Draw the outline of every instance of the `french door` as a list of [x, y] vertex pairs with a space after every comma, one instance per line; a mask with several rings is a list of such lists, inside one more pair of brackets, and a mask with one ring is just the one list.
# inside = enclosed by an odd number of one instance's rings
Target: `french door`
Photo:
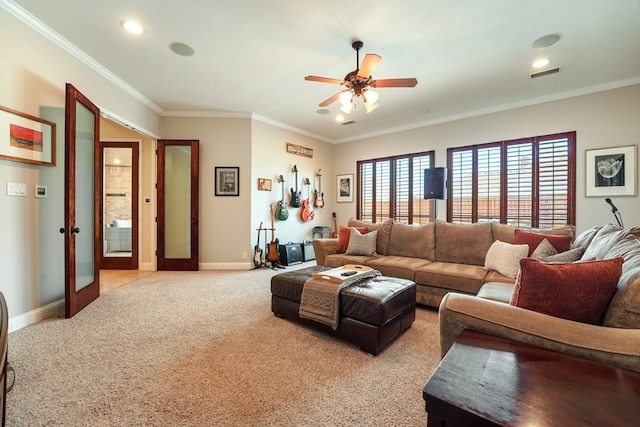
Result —
[[166, 270], [197, 271], [199, 263], [198, 237], [199, 181], [199, 140], [158, 140], [157, 156], [157, 270]]
[[65, 234], [65, 317], [71, 318], [98, 297], [100, 293], [99, 274], [100, 245], [101, 239], [100, 220], [102, 195], [101, 174], [97, 173], [102, 162], [99, 140], [99, 109], [71, 84], [66, 84], [65, 120], [65, 226], [59, 230]]

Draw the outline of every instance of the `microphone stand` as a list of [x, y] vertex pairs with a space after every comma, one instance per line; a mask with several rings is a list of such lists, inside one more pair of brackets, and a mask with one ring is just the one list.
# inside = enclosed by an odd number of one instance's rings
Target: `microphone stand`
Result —
[[612, 212], [618, 224], [621, 228], [624, 228], [622, 221], [621, 215], [617, 209], [612, 209]]

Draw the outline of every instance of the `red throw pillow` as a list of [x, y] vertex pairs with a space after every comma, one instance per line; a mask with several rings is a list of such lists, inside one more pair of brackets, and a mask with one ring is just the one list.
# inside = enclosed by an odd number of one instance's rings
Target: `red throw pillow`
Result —
[[542, 240], [547, 239], [557, 251], [559, 253], [569, 250], [572, 237], [567, 235], [555, 235], [538, 233], [528, 232], [518, 229], [514, 230], [514, 244], [529, 244], [529, 251], [528, 256], [530, 257], [534, 251], [542, 241]]
[[[348, 227], [340, 226], [338, 240], [337, 253], [345, 253], [349, 242], [351, 229]], [[366, 234], [369, 230], [365, 227], [354, 227], [362, 234]]]
[[623, 258], [595, 261], [584, 261], [573, 263], [545, 263], [530, 258], [520, 259], [520, 267], [510, 304], [519, 307], [574, 321], [592, 324], [599, 324], [611, 298], [615, 293], [622, 270]]

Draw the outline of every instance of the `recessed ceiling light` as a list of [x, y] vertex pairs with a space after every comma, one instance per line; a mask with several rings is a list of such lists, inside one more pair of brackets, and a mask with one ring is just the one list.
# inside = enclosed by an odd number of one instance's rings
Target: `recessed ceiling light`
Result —
[[195, 52], [193, 48], [186, 44], [178, 42], [176, 42], [169, 45], [169, 48], [175, 53], [182, 56], [192, 56]]
[[344, 121], [344, 116], [342, 115], [337, 115], [335, 119], [337, 122], [341, 122]]
[[548, 47], [558, 42], [562, 38], [562, 34], [558, 33], [552, 33], [541, 37], [535, 41], [531, 46], [536, 49], [540, 49]]
[[325, 115], [330, 113], [330, 110], [325, 108], [322, 108], [317, 110], [316, 111], [317, 114]]
[[539, 58], [533, 62], [532, 66], [534, 69], [538, 69], [543, 67], [549, 64], [549, 60], [546, 58]]
[[143, 29], [140, 24], [134, 21], [132, 21], [126, 20], [128, 21], [123, 21], [121, 24], [124, 29], [129, 32], [133, 34], [142, 34], [144, 30]]

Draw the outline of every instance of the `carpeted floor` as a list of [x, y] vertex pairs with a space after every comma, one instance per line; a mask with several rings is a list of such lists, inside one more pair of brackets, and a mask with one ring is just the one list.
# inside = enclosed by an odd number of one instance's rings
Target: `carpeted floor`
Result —
[[356, 347], [319, 332], [276, 317], [270, 311], [270, 277], [280, 271], [261, 269], [246, 271], [156, 272], [106, 293], [72, 319], [50, 319], [11, 333], [9, 339], [9, 359], [16, 372], [15, 388], [7, 396], [7, 426], [16, 426], [320, 426], [423, 426], [427, 422], [421, 388], [439, 361], [437, 313], [419, 307], [414, 325], [376, 357], [365, 354]]

